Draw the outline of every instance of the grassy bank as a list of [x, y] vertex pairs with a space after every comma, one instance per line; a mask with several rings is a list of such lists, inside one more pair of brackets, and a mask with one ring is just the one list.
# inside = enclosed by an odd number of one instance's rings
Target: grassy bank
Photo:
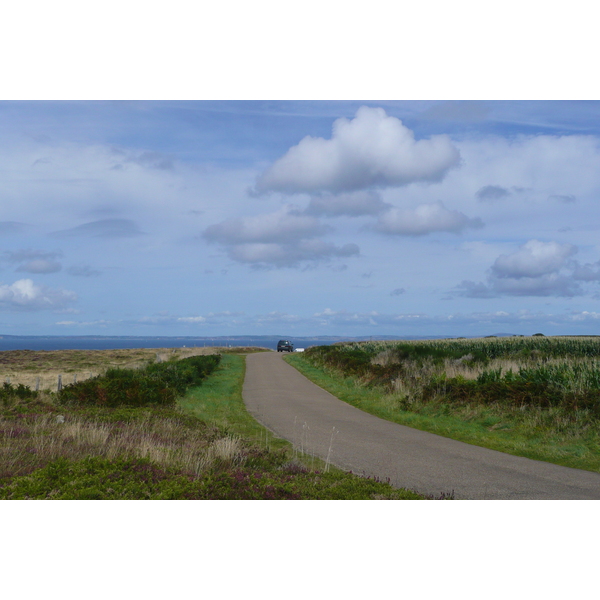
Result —
[[311, 348], [304, 353], [288, 356], [287, 360], [310, 379], [339, 398], [365, 411], [388, 420], [469, 443], [513, 454], [567, 466], [600, 472], [600, 340], [596, 338], [533, 338], [522, 338], [412, 342], [370, 342]]
[[[83, 363], [100, 374], [100, 378], [80, 383], [76, 394], [66, 386], [61, 395], [49, 391], [33, 392], [25, 386], [5, 385], [0, 403], [0, 499], [368, 499], [372, 498], [417, 499], [422, 497], [404, 490], [396, 490], [387, 484], [343, 473], [312, 470], [287, 444], [268, 433], [246, 413], [241, 394], [245, 362], [243, 357], [232, 353], [223, 354], [216, 371], [171, 402], [172, 395], [161, 391], [154, 404], [140, 404], [140, 375], [119, 373], [108, 380], [102, 378], [108, 366], [115, 367], [114, 358], [77, 351], [78, 357], [71, 356], [73, 369]], [[154, 378], [166, 370], [173, 385], [181, 383], [180, 375], [175, 381], [172, 366], [184, 357], [166, 353], [173, 361], [157, 364], [136, 352], [119, 351], [122, 366], [138, 362]], [[107, 401], [97, 402], [101, 391], [107, 391], [132, 402], [111, 406]], [[47, 369], [49, 359], [61, 370], [64, 364], [44, 353], [45, 363], [38, 368]], [[24, 370], [35, 376], [36, 369], [21, 356]], [[134, 385], [134, 394], [124, 383]], [[164, 387], [155, 382], [156, 390]]]

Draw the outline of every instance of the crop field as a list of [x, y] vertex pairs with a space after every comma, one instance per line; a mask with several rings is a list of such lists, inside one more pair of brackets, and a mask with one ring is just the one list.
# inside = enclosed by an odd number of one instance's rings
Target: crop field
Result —
[[[155, 350], [0, 352], [4, 381], [0, 388], [0, 499], [423, 499], [416, 492], [394, 489], [388, 484], [333, 470], [325, 472], [309, 457], [300, 455], [282, 440], [274, 439], [246, 412], [241, 394], [246, 359], [237, 352], [264, 351], [258, 348], [228, 349], [191, 348]], [[64, 387], [59, 391], [49, 388], [32, 389], [27, 383], [44, 373], [63, 375]], [[65, 374], [81, 374], [76, 383], [65, 381]]]
[[464, 441], [511, 453], [574, 467], [600, 471], [600, 337], [547, 337], [538, 335], [528, 337], [432, 340], [404, 342], [359, 342], [313, 347], [289, 360], [305, 374], [339, 397], [367, 411], [387, 419]]

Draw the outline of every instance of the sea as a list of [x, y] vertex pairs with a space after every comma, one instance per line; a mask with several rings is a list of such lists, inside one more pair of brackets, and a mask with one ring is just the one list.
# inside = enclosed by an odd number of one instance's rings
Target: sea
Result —
[[65, 350], [70, 349], [93, 350], [116, 349], [151, 348], [212, 347], [260, 347], [276, 350], [278, 340], [285, 339], [291, 341], [296, 349], [306, 348], [318, 345], [328, 345], [339, 342], [348, 341], [358, 341], [378, 339], [409, 339], [384, 336], [376, 338], [370, 336], [358, 338], [354, 337], [327, 336], [315, 337], [256, 336], [184, 337], [144, 336], [26, 336], [0, 335], [0, 351], [19, 350]]

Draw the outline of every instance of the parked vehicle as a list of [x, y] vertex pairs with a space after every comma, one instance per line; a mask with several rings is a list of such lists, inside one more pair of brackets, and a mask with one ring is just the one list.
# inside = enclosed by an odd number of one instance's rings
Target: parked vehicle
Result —
[[277, 350], [278, 352], [282, 352], [286, 351], [288, 352], [292, 352], [294, 351], [294, 347], [292, 343], [288, 340], [280, 340], [277, 345]]

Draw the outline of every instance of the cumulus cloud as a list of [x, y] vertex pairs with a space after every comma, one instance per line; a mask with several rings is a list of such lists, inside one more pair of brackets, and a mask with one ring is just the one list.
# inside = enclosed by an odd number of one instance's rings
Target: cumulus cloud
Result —
[[0, 309], [9, 310], [41, 310], [50, 309], [55, 310], [63, 308], [77, 299], [76, 293], [67, 290], [53, 289], [45, 286], [37, 285], [30, 279], [21, 279], [10, 285], [6, 284], [0, 284]]
[[62, 238], [81, 237], [114, 238], [130, 237], [140, 235], [143, 233], [132, 220], [124, 219], [103, 219], [80, 225], [76, 227], [65, 230], [58, 231], [51, 234], [54, 237]]
[[363, 106], [358, 110], [354, 119], [339, 118], [333, 123], [331, 140], [307, 136], [280, 158], [257, 179], [256, 192], [280, 191], [286, 193], [345, 192], [377, 187], [397, 187], [419, 181], [430, 182], [441, 181], [449, 169], [460, 164], [459, 152], [446, 135], [438, 135], [422, 140], [415, 140], [413, 132], [402, 124], [399, 119], [387, 115], [383, 109]]
[[533, 278], [558, 272], [566, 264], [567, 260], [577, 252], [577, 248], [570, 244], [560, 244], [556, 242], [541, 242], [537, 240], [531, 240], [520, 247], [518, 251], [508, 255], [503, 254], [497, 258], [492, 268], [493, 276], [500, 278], [512, 278], [519, 279], [525, 277]]
[[373, 191], [360, 191], [352, 193], [320, 195], [312, 197], [306, 212], [308, 214], [331, 217], [344, 216], [355, 217], [367, 215], [376, 215], [390, 208], [390, 205], [382, 200], [379, 194]]
[[513, 253], [500, 255], [488, 271], [487, 283], [480, 282], [464, 281], [457, 288], [461, 295], [474, 298], [490, 298], [504, 295], [511, 296], [546, 296], [569, 297], [581, 294], [582, 290], [577, 280], [585, 277], [584, 271], [579, 279], [575, 275], [580, 268], [571, 257], [577, 252], [577, 248], [569, 244], [560, 244], [556, 242], [543, 242], [536, 240], [530, 240]]
[[500, 186], [494, 185], [488, 185], [481, 188], [476, 192], [476, 196], [478, 200], [483, 201], [492, 201], [499, 200], [506, 197], [510, 194], [509, 190]]
[[331, 231], [331, 228], [320, 223], [315, 217], [301, 213], [289, 206], [272, 213], [258, 216], [232, 219], [208, 227], [202, 235], [207, 241], [220, 244], [225, 247], [229, 257], [236, 261], [256, 266], [295, 267], [304, 262], [326, 261], [332, 258], [348, 257], [358, 254], [359, 250], [357, 244], [349, 244], [339, 247], [316, 238]]
[[420, 205], [413, 209], [392, 208], [380, 215], [378, 221], [373, 227], [378, 231], [388, 234], [415, 236], [424, 235], [435, 232], [448, 232], [457, 234], [468, 228], [483, 228], [483, 222], [478, 218], [470, 218], [458, 211], [447, 209], [440, 200], [434, 203]]

